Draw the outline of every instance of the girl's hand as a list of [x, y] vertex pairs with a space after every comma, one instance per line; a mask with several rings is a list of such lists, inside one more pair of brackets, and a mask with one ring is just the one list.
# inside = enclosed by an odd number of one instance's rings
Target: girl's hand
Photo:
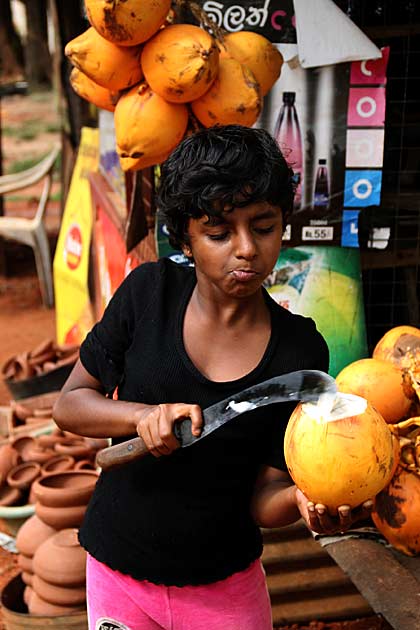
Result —
[[203, 422], [201, 409], [198, 405], [194, 405], [181, 403], [173, 404], [162, 404], [151, 407], [152, 409], [142, 410], [141, 418], [137, 424], [136, 429], [138, 434], [143, 440], [151, 454], [157, 457], [164, 455], [168, 455], [181, 446], [173, 433], [174, 424], [179, 421], [190, 417], [192, 425], [191, 429], [194, 436], [199, 436], [201, 432]]
[[338, 515], [334, 516], [328, 513], [326, 506], [319, 503], [315, 504], [307, 499], [303, 493], [298, 489], [296, 489], [296, 502], [299, 510], [308, 527], [312, 530], [320, 534], [328, 534], [345, 533], [355, 522], [366, 519], [371, 515], [373, 507], [373, 500], [366, 500], [362, 505], [353, 510], [347, 505], [338, 506]]

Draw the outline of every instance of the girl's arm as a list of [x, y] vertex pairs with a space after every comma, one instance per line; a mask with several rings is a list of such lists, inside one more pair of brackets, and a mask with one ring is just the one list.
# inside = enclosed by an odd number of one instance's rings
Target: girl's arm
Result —
[[176, 421], [189, 416], [192, 422], [192, 430], [195, 435], [199, 435], [202, 423], [200, 406], [181, 403], [153, 405], [115, 400], [106, 397], [101, 383], [86, 371], [79, 359], [62, 389], [59, 397], [54, 406], [53, 417], [60, 428], [86, 437], [120, 437], [138, 434], [142, 437], [151, 453], [156, 456], [168, 454], [180, 446], [173, 433], [173, 426]]
[[286, 526], [298, 520], [302, 517], [309, 528], [318, 533], [330, 534], [338, 532], [343, 532], [350, 527], [354, 522], [368, 518], [372, 512], [373, 501], [369, 500], [358, 508], [352, 510], [346, 505], [338, 506], [338, 515], [334, 516], [329, 514], [325, 506], [321, 504], [315, 504], [307, 499], [303, 493], [296, 487], [288, 474], [272, 467], [264, 466], [257, 480], [251, 506], [253, 516], [257, 524], [261, 527], [269, 528]]

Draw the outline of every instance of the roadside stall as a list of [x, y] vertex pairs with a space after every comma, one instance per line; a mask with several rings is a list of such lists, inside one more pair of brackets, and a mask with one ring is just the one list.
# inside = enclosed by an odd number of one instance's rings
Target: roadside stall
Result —
[[[142, 56], [143, 72], [155, 92], [146, 99], [138, 69], [138, 42], [132, 41], [125, 59], [112, 58], [112, 37], [102, 40], [94, 20], [87, 32], [66, 45], [66, 54], [74, 66], [71, 79], [74, 91], [98, 107], [98, 129], [83, 129], [54, 259], [57, 344], [77, 346], [102, 313], [120, 283], [136, 266], [167, 256], [182, 266], [190, 262], [170, 246], [166, 228], [155, 202], [160, 163], [186, 134], [215, 122], [207, 118], [206, 90], [217, 90], [222, 110], [213, 115], [220, 124], [232, 122], [266, 128], [276, 139], [295, 173], [297, 189], [294, 216], [286, 227], [281, 255], [264, 285], [276, 301], [291, 311], [312, 317], [328, 343], [331, 355], [330, 375], [341, 379], [345, 370], [362, 359], [374, 360], [377, 343], [383, 334], [401, 322], [380, 321], [375, 330], [372, 325], [371, 304], [365, 282], [373, 270], [389, 266], [386, 257], [418, 265], [418, 243], [399, 255], [389, 251], [395, 241], [396, 227], [382, 218], [371, 221], [373, 209], [380, 207], [385, 177], [384, 157], [386, 142], [387, 91], [392, 44], [384, 38], [376, 44], [331, 0], [312, 0], [310, 14], [304, 0], [263, 1], [176, 3], [172, 11], [163, 1], [158, 3], [166, 17], [145, 39], [164, 38], [173, 26], [198, 28], [218, 46], [222, 63], [206, 66], [212, 87], [179, 100], [165, 96], [165, 78], [150, 61], [159, 49]], [[417, 630], [420, 626], [420, 545], [417, 516], [406, 507], [411, 503], [420, 508], [420, 423], [403, 424], [420, 415], [417, 345], [401, 353], [408, 363], [392, 366], [399, 380], [409, 377], [410, 404], [386, 419], [399, 446], [399, 479], [409, 477], [408, 494], [400, 497], [390, 485], [372, 521], [338, 536], [313, 536], [302, 522], [280, 530], [264, 530], [264, 562], [271, 599], [275, 625], [358, 618], [378, 613], [394, 630]], [[260, 88], [267, 78], [263, 101], [260, 93], [243, 118], [233, 116], [235, 94], [248, 88], [236, 80], [235, 64], [252, 64], [241, 58], [241, 36], [252, 54], [255, 33], [268, 45], [270, 62], [258, 62]], [[41, 552], [34, 571], [25, 571], [27, 581], [13, 586], [3, 605], [22, 595], [35, 575], [48, 583], [49, 567], [44, 564]], [[124, 68], [123, 84], [113, 84], [113, 62]], [[101, 49], [103, 65], [97, 70], [88, 55]], [[351, 378], [346, 391], [370, 398]], [[85, 498], [77, 503], [80, 518], [90, 491], [88, 474]], [[63, 611], [70, 605], [62, 591], [53, 591], [65, 597], [54, 604]], [[91, 444], [86, 467], [103, 444]], [[143, 117], [138, 128], [128, 112], [141, 112]], [[20, 555], [34, 556], [36, 550], [23, 544]], [[57, 530], [74, 526], [72, 519], [58, 523]], [[416, 293], [416, 280], [411, 279], [406, 292]], [[48, 501], [35, 512], [41, 520], [47, 506]], [[74, 616], [84, 603], [76, 598]], [[413, 306], [410, 324], [418, 326]], [[73, 583], [80, 587], [84, 581], [79, 574]], [[373, 384], [372, 391], [383, 393], [381, 385]], [[169, 50], [171, 39], [162, 44]]]

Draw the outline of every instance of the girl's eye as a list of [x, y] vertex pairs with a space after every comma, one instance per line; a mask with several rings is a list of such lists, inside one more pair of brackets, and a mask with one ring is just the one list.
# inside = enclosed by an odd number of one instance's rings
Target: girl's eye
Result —
[[271, 226], [264, 228], [255, 228], [255, 231], [260, 234], [266, 234], [270, 233], [274, 231], [274, 225], [271, 225]]
[[228, 232], [223, 232], [225, 233], [215, 234], [209, 234], [208, 237], [212, 240], [217, 241], [221, 241], [228, 237]]

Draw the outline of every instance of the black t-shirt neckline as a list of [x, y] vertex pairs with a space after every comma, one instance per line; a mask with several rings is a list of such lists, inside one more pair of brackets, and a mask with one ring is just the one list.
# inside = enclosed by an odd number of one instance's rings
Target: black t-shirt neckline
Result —
[[197, 380], [204, 384], [221, 389], [229, 389], [239, 386], [243, 389], [249, 384], [256, 382], [270, 360], [276, 347], [279, 335], [278, 328], [273, 325], [274, 312], [273, 307], [274, 302], [266, 290], [263, 287], [263, 295], [270, 312], [271, 328], [270, 337], [263, 355], [257, 366], [247, 374], [237, 379], [226, 381], [214, 381], [208, 378], [198, 369], [189, 356], [186, 350], [183, 338], [183, 327], [186, 310], [196, 284], [196, 275], [193, 268], [188, 280], [185, 284], [178, 307], [177, 315], [175, 321], [175, 344], [179, 355], [184, 365]]

